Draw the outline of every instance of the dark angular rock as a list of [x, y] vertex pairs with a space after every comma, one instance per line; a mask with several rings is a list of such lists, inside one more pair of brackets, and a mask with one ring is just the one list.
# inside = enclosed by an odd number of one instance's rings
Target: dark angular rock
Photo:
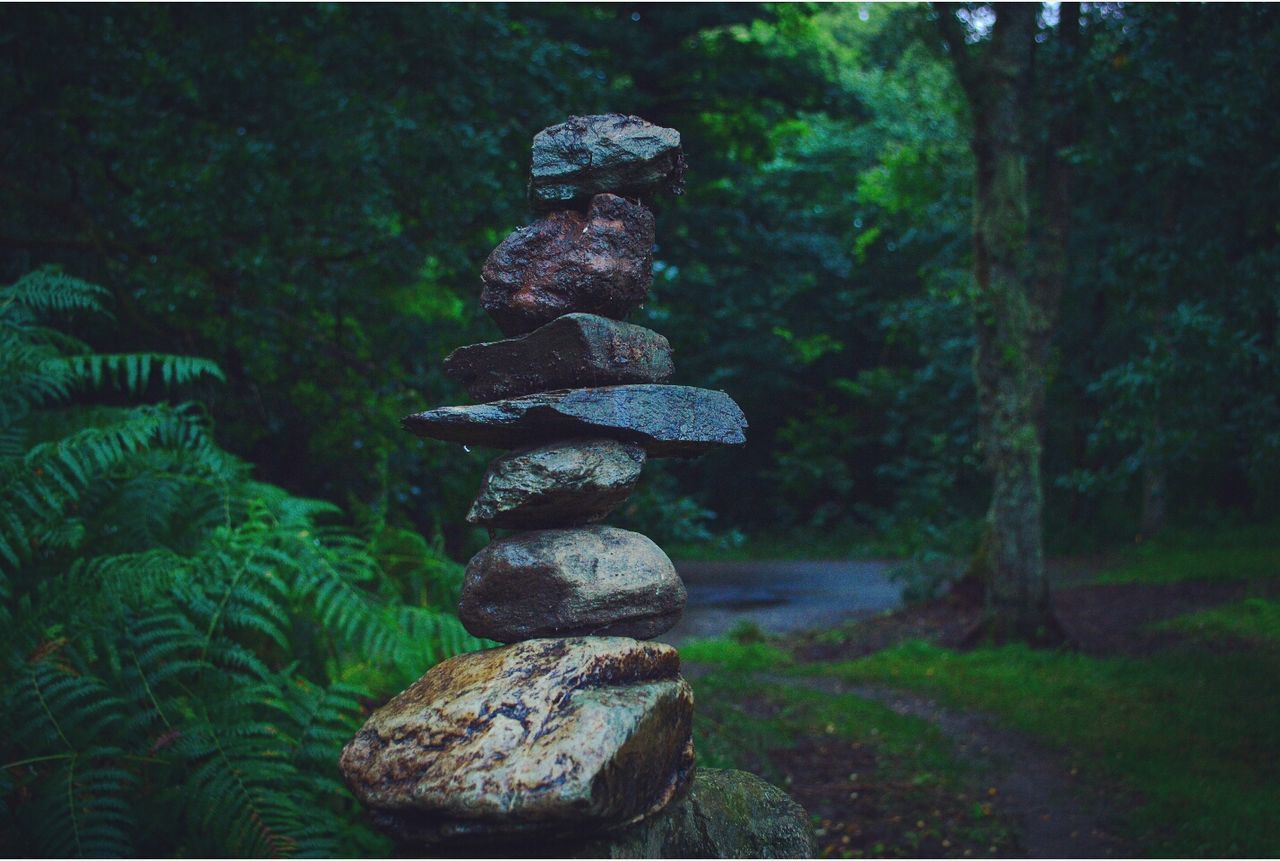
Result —
[[638, 117], [618, 114], [571, 117], [564, 123], [544, 129], [534, 137], [529, 198], [535, 209], [564, 208], [604, 191], [636, 197], [648, 196], [664, 188], [680, 194], [685, 165], [678, 131], [651, 124]]
[[646, 384], [556, 391], [476, 405], [443, 407], [403, 418], [402, 427], [420, 436], [471, 445], [512, 448], [573, 436], [604, 436], [641, 445], [651, 457], [697, 455], [716, 447], [743, 445], [747, 420], [736, 403], [724, 392], [690, 387]]
[[445, 841], [489, 840], [520, 835], [567, 836], [626, 826], [658, 811], [685, 792], [694, 767], [691, 737], [692, 693], [678, 673], [678, 656], [672, 647], [622, 638], [598, 637], [528, 641], [517, 645], [457, 656], [433, 667], [417, 682], [375, 712], [341, 753], [340, 768], [348, 785], [377, 824], [405, 846], [422, 846]]
[[501, 341], [464, 346], [453, 351], [444, 361], [445, 372], [462, 383], [472, 398], [484, 401], [573, 387], [666, 381], [674, 371], [672, 351], [666, 338], [652, 330], [591, 314], [574, 313], [561, 316], [524, 336]]
[[591, 841], [578, 847], [565, 846], [560, 854], [581, 858], [760, 858], [773, 859], [814, 858], [817, 848], [805, 810], [780, 789], [747, 772], [699, 768], [686, 798], [653, 817], [615, 836]]
[[584, 312], [620, 319], [645, 301], [652, 279], [652, 251], [655, 235], [654, 217], [644, 206], [611, 194], [595, 195], [585, 213], [574, 210], [553, 212], [514, 232], [491, 252], [482, 269], [481, 303], [505, 335], [515, 335], [529, 332], [569, 312]]
[[667, 631], [679, 620], [686, 602], [686, 590], [669, 558], [656, 544], [641, 534], [607, 526], [572, 529], [552, 529], [521, 532], [494, 541], [474, 556], [468, 565], [460, 596], [459, 615], [466, 629], [476, 636], [507, 642], [552, 636], [604, 635], [647, 639]]
[[481, 489], [466, 518], [468, 522], [493, 527], [521, 529], [580, 525], [605, 519], [630, 494], [639, 479], [646, 456], [642, 447], [609, 439], [586, 439], [566, 441], [513, 453], [493, 460], [483, 480]]

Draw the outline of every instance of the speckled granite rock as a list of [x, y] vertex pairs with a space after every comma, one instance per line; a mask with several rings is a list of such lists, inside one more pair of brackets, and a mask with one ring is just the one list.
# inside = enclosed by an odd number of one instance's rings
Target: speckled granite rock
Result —
[[403, 418], [402, 427], [420, 436], [471, 445], [512, 448], [575, 436], [604, 436], [641, 445], [651, 457], [696, 455], [717, 447], [745, 444], [746, 419], [738, 405], [724, 392], [683, 386], [641, 384], [550, 392], [476, 405], [443, 407]]
[[644, 448], [610, 439], [581, 439], [559, 442], [502, 456], [491, 463], [482, 481], [481, 489], [466, 518], [468, 522], [493, 527], [525, 529], [581, 525], [602, 520], [624, 501], [637, 484], [646, 458]]
[[463, 384], [473, 400], [486, 401], [572, 387], [659, 382], [669, 379], [674, 369], [671, 346], [665, 337], [651, 330], [592, 314], [574, 313], [562, 316], [521, 337], [457, 348], [443, 362], [446, 373]]
[[527, 333], [565, 313], [584, 312], [620, 319], [645, 301], [652, 279], [652, 250], [655, 234], [654, 216], [644, 206], [608, 193], [593, 197], [585, 214], [574, 210], [556, 211], [513, 233], [491, 252], [482, 269], [481, 304], [506, 335]]
[[447, 841], [486, 840], [524, 835], [573, 836], [633, 824], [683, 795], [694, 769], [691, 736], [692, 692], [678, 673], [678, 656], [672, 647], [622, 638], [594, 637], [540, 640], [458, 656], [433, 667], [420, 680], [375, 712], [341, 754], [340, 768], [348, 785], [378, 826], [403, 844], [425, 845]]
[[459, 615], [466, 628], [476, 636], [507, 642], [547, 636], [616, 635], [646, 639], [670, 629], [680, 618], [686, 602], [686, 590], [669, 558], [653, 541], [638, 533], [606, 526], [571, 529], [552, 529], [521, 532], [493, 541], [470, 560], [461, 592]]
[[570, 117], [566, 122], [542, 130], [534, 137], [529, 195], [532, 205], [537, 209], [565, 208], [600, 192], [610, 192], [632, 196], [648, 196], [664, 188], [678, 194], [682, 188], [684, 165], [679, 132], [651, 124], [636, 116], [606, 114]]

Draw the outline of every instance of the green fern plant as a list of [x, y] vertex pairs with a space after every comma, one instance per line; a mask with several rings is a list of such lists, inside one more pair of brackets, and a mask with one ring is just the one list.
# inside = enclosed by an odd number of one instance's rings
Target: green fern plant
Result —
[[358, 807], [339, 781], [335, 759], [370, 701], [399, 690], [436, 660], [480, 646], [450, 613], [460, 570], [420, 538], [382, 525], [372, 541], [340, 527], [338, 509], [252, 480], [249, 467], [216, 446], [200, 405], [188, 402], [110, 406], [94, 403], [97, 393], [138, 396], [222, 377], [216, 366], [204, 360], [156, 354], [100, 355], [56, 324], [75, 314], [105, 314], [105, 290], [47, 268], [0, 289], [0, 628], [7, 632], [0, 655], [0, 845], [10, 854], [61, 856], [183, 855], [298, 856], [377, 854], [389, 848], [362, 824]]

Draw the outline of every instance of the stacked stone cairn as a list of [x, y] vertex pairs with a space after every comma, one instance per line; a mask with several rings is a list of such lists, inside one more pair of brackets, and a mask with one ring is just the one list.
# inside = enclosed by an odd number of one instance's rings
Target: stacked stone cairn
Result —
[[[663, 188], [678, 193], [685, 164], [678, 133], [626, 115], [574, 117], [535, 136], [529, 197], [539, 220], [514, 232], [493, 251], [483, 267], [481, 303], [508, 339], [456, 349], [444, 366], [480, 404], [439, 408], [403, 419], [406, 430], [434, 439], [513, 450], [491, 462], [467, 521], [512, 532], [489, 543], [467, 566], [458, 613], [470, 633], [510, 645], [447, 659], [374, 713], [342, 753], [340, 765], [349, 786], [377, 824], [408, 850], [486, 848], [518, 855], [664, 853], [808, 854], [809, 845], [803, 813], [783, 793], [744, 774], [709, 772], [693, 790], [692, 691], [680, 675], [677, 650], [648, 640], [670, 629], [681, 617], [687, 592], [668, 556], [645, 535], [599, 524], [628, 497], [648, 457], [685, 456], [745, 442], [746, 419], [724, 392], [664, 384], [673, 372], [672, 349], [661, 334], [620, 321], [645, 300], [651, 283], [655, 220], [646, 203]], [[730, 849], [684, 826], [731, 802], [754, 818]]]

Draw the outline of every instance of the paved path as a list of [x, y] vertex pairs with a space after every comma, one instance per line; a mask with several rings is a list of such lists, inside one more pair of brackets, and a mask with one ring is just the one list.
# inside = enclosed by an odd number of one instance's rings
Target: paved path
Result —
[[865, 617], [902, 606], [901, 586], [890, 581], [887, 575], [895, 563], [883, 561], [818, 561], [676, 562], [676, 566], [688, 589], [689, 601], [681, 623], [658, 639], [677, 644], [691, 638], [719, 636], [728, 632], [737, 623], [749, 620], [767, 633], [780, 634], [827, 626], [848, 618]]

